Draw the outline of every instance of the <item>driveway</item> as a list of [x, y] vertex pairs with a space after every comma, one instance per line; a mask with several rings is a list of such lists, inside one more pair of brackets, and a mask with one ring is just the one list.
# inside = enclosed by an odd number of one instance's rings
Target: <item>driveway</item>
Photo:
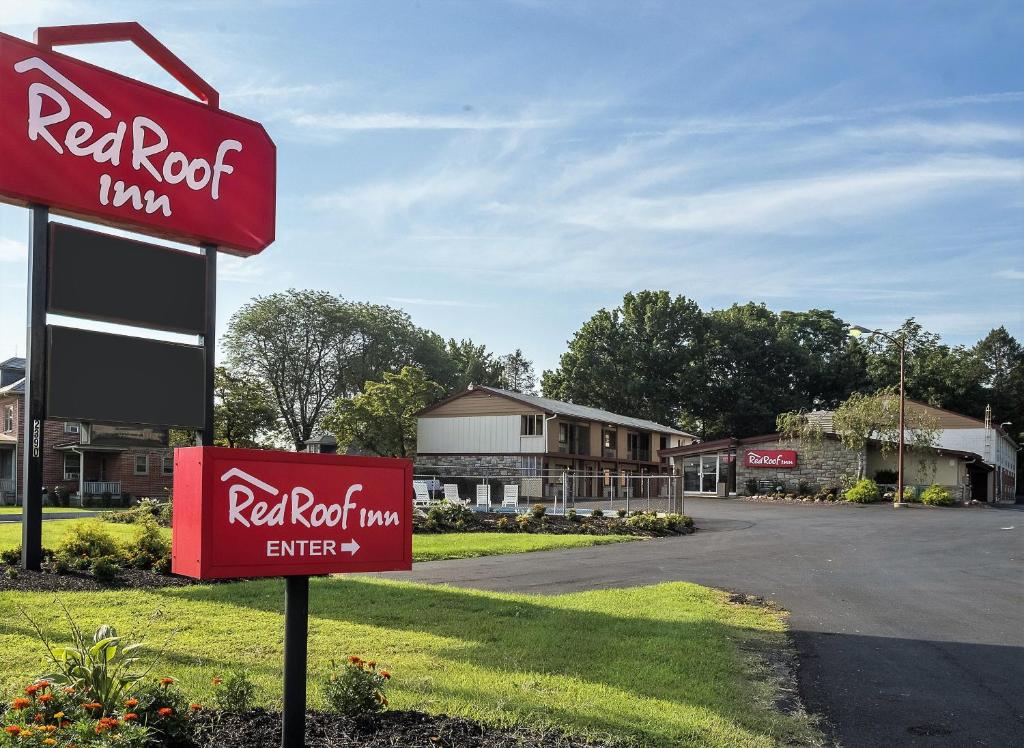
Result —
[[893, 511], [890, 506], [764, 505], [731, 500], [687, 499], [686, 509], [702, 530], [693, 536], [584, 549], [417, 564], [412, 572], [389, 575], [397, 578], [494, 590], [544, 594], [682, 580], [763, 596], [792, 611], [790, 622], [800, 659], [800, 688], [808, 709], [825, 717], [835, 738], [847, 746], [1020, 746], [1024, 723], [1024, 512], [1017, 508], [930, 509], [918, 506]]

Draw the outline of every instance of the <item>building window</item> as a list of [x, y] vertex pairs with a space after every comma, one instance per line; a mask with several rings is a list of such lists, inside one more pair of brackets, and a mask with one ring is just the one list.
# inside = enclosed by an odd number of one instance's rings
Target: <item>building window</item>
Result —
[[149, 471], [148, 464], [148, 454], [136, 454], [134, 457], [134, 475], [147, 475]]
[[613, 428], [602, 428], [602, 457], [612, 458], [616, 457], [617, 443], [617, 431]]
[[543, 431], [543, 417], [540, 413], [535, 415], [525, 415], [521, 416], [521, 435], [526, 436], [533, 436], [542, 435]]
[[64, 433], [71, 434], [80, 434], [80, 424], [76, 422], [64, 422]]
[[668, 448], [668, 444], [669, 440], [667, 436], [660, 436], [660, 449], [663, 450]]
[[75, 453], [65, 453], [64, 458], [64, 481], [78, 480], [80, 475], [80, 462], [81, 458], [79, 454]]
[[559, 433], [558, 442], [559, 452], [568, 452], [569, 436], [569, 425], [565, 423], [559, 423]]
[[4, 410], [3, 423], [3, 428], [5, 433], [11, 433], [14, 429], [14, 405], [7, 405]]
[[541, 472], [540, 467], [540, 457], [536, 456], [524, 456], [521, 458], [522, 464], [522, 473], [524, 477], [531, 476], [539, 476]]
[[162, 462], [161, 471], [163, 475], [173, 475], [174, 461], [173, 454], [163, 456]]

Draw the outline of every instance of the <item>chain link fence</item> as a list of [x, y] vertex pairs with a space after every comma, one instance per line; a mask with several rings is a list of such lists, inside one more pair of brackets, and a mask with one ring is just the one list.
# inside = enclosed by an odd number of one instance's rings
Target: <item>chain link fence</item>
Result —
[[677, 475], [661, 474], [531, 470], [517, 473], [506, 471], [501, 474], [464, 474], [437, 472], [421, 472], [414, 475], [417, 503], [422, 505], [447, 499], [460, 501], [475, 509], [497, 511], [524, 511], [534, 504], [544, 504], [552, 514], [561, 514], [570, 508], [585, 514], [599, 508], [604, 513], [615, 512], [652, 511], [662, 513], [684, 513], [681, 478]]

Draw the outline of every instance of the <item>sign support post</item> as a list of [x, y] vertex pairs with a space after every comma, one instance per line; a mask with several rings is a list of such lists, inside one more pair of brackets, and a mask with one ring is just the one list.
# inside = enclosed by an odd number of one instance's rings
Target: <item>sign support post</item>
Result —
[[206, 316], [205, 329], [202, 339], [205, 355], [205, 399], [204, 403], [205, 423], [200, 435], [200, 446], [213, 446], [215, 438], [214, 419], [214, 375], [215, 369], [216, 309], [217, 246], [203, 243], [200, 250], [205, 260], [205, 312]]
[[42, 510], [43, 448], [45, 408], [46, 339], [46, 302], [48, 279], [49, 210], [47, 206], [34, 204], [30, 208], [30, 227], [28, 253], [26, 375], [24, 401], [22, 495], [22, 567], [27, 570], [40, 570], [42, 558]]
[[283, 701], [282, 748], [305, 748], [305, 739], [307, 682], [308, 610], [309, 576], [287, 576], [286, 581]]

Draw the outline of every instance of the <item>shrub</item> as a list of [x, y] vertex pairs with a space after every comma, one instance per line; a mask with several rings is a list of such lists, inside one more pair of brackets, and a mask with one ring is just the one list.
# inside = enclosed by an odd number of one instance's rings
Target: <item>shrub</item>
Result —
[[629, 528], [639, 531], [658, 535], [665, 534], [668, 529], [668, 525], [667, 520], [654, 514], [637, 513], [627, 519], [625, 523]]
[[693, 527], [694, 523], [693, 519], [686, 515], [672, 513], [667, 515], [664, 519], [669, 530], [676, 532], [683, 532], [688, 528]]
[[803, 480], [799, 480], [797, 486], [797, 495], [802, 496], [811, 496], [814, 494], [814, 490], [812, 486], [807, 481]]
[[383, 712], [388, 703], [384, 690], [390, 675], [387, 670], [377, 670], [375, 661], [365, 661], [355, 656], [350, 656], [340, 672], [329, 675], [324, 684], [324, 696], [331, 709], [339, 714], [347, 716], [356, 716]]
[[58, 485], [53, 488], [51, 495], [56, 506], [65, 507], [65, 508], [70, 506], [71, 490], [62, 485]]
[[531, 512], [533, 517], [538, 520], [544, 517], [546, 513], [546, 506], [540, 503], [534, 504], [531, 508]]
[[21, 554], [22, 550], [20, 545], [16, 547], [0, 550], [0, 564], [11, 566], [14, 566], [19, 564], [21, 560]]
[[244, 671], [236, 671], [224, 679], [217, 677], [212, 680], [215, 687], [214, 698], [217, 708], [222, 711], [231, 712], [247, 712], [253, 708], [256, 691], [256, 686], [248, 677]]
[[110, 556], [104, 556], [95, 559], [91, 566], [91, 570], [94, 576], [98, 581], [105, 582], [110, 582], [114, 581], [121, 570], [121, 566], [118, 558]]
[[145, 517], [139, 524], [135, 538], [126, 545], [124, 549], [125, 560], [132, 567], [145, 570], [153, 569], [161, 560], [170, 555], [171, 549], [169, 541], [164, 537], [159, 526], [154, 518], [150, 515]]
[[745, 485], [747, 494], [752, 496], [758, 494], [758, 483], [757, 479], [750, 478], [745, 481]]
[[446, 501], [442, 501], [430, 508], [427, 514], [427, 518], [424, 524], [428, 529], [436, 530], [464, 529], [467, 523], [473, 519], [473, 512], [465, 506]]
[[577, 511], [573, 508], [566, 511], [566, 517], [569, 521], [574, 522], [578, 522], [579, 520], [577, 515]]
[[512, 528], [512, 523], [508, 516], [502, 516], [497, 520], [496, 526], [499, 531], [506, 532], [510, 531]]
[[94, 560], [105, 557], [119, 557], [120, 553], [118, 546], [112, 535], [97, 521], [78, 522], [64, 537], [55, 552], [55, 558], [68, 567], [81, 570], [89, 568]]
[[593, 509], [590, 516], [593, 518], [600, 518], [604, 517], [604, 512], [600, 509]]
[[857, 503], [871, 503], [879, 500], [880, 494], [877, 483], [873, 480], [867, 478], [863, 478], [857, 482], [844, 493], [844, 500]]
[[616, 510], [616, 516], [620, 518], [622, 518], [626, 517], [627, 513], [628, 512], [624, 509], [620, 509]]
[[932, 506], [949, 506], [953, 505], [954, 501], [950, 492], [945, 488], [936, 484], [933, 484], [922, 492], [920, 499], [922, 503]]
[[526, 514], [522, 514], [516, 516], [516, 524], [521, 531], [528, 532], [530, 531], [530, 525], [531, 519], [530, 515]]

